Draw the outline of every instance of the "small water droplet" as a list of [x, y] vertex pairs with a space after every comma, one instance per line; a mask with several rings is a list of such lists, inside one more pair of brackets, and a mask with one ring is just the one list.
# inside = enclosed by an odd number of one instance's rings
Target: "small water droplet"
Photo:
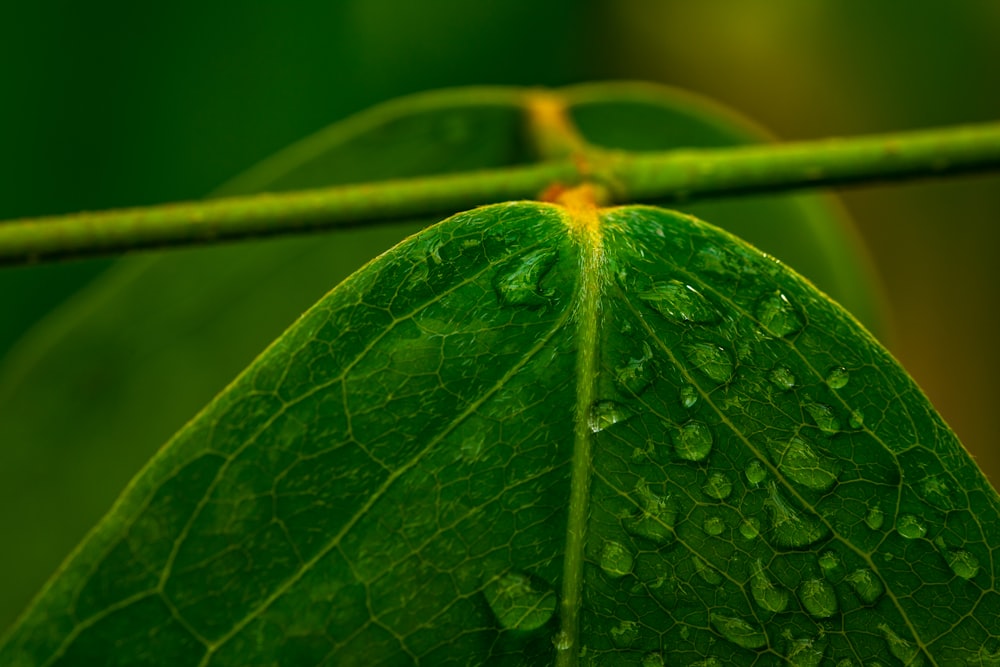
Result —
[[486, 600], [501, 626], [506, 629], [526, 631], [536, 629], [546, 624], [555, 612], [557, 601], [554, 591], [540, 587], [532, 578], [525, 574], [516, 572], [507, 572], [489, 583], [482, 589]]
[[721, 574], [698, 556], [693, 556], [693, 560], [696, 572], [701, 579], [706, 583], [713, 586], [721, 583], [723, 578]]
[[767, 612], [778, 613], [784, 611], [789, 603], [789, 594], [787, 590], [774, 584], [768, 576], [759, 558], [755, 563], [751, 579], [751, 592], [756, 603]]
[[822, 630], [820, 636], [812, 638], [789, 638], [786, 657], [790, 667], [818, 667], [822, 662], [829, 642], [823, 638]]
[[624, 421], [634, 415], [631, 411], [623, 405], [617, 402], [609, 400], [601, 400], [596, 402], [592, 405], [589, 420], [589, 425], [592, 432], [597, 433], [617, 423]]
[[675, 450], [679, 458], [690, 461], [700, 461], [705, 459], [711, 451], [713, 443], [713, 436], [707, 425], [701, 422], [693, 421], [685, 424], [675, 433], [674, 442]]
[[642, 656], [641, 663], [641, 667], [666, 667], [662, 653], [658, 652], [649, 652]]
[[682, 639], [686, 641], [689, 637], [690, 633], [690, 628], [686, 625], [682, 625], [679, 633]]
[[724, 521], [720, 517], [712, 516], [705, 519], [703, 526], [704, 531], [709, 535], [716, 536], [720, 534], [724, 531], [725, 527]]
[[681, 323], [707, 324], [716, 322], [719, 318], [718, 314], [703, 295], [691, 286], [676, 280], [654, 284], [650, 289], [639, 294], [639, 298], [652, 308], [670, 321]]
[[746, 539], [750, 540], [756, 538], [760, 532], [760, 523], [755, 517], [750, 517], [741, 522], [739, 529], [741, 535]]
[[770, 372], [769, 377], [770, 381], [779, 389], [783, 391], [789, 390], [795, 387], [796, 379], [794, 375], [790, 369], [784, 366], [777, 366]]
[[831, 550], [827, 550], [819, 555], [817, 562], [820, 569], [826, 579], [831, 579], [835, 578], [841, 565], [841, 560], [838, 554]]
[[802, 317], [785, 295], [778, 291], [763, 297], [758, 303], [756, 309], [756, 317], [765, 330], [774, 336], [785, 337], [800, 331], [804, 324]]
[[683, 407], [688, 408], [692, 407], [698, 401], [698, 394], [696, 388], [692, 385], [684, 385], [680, 390], [680, 400]]
[[923, 538], [927, 531], [923, 523], [915, 516], [911, 514], [904, 514], [899, 517], [896, 524], [896, 530], [901, 536], [907, 539], [916, 539]]
[[842, 388], [848, 384], [850, 377], [849, 371], [843, 367], [838, 367], [831, 369], [826, 378], [826, 382], [829, 387], [834, 390]]
[[875, 604], [885, 591], [882, 581], [869, 569], [865, 568], [861, 568], [847, 575], [846, 580], [851, 586], [860, 599], [867, 605]]
[[775, 463], [784, 475], [792, 481], [813, 490], [826, 491], [833, 487], [839, 474], [839, 467], [834, 460], [819, 453], [813, 446], [800, 436], [794, 436], [786, 442], [769, 441], [768, 446]]
[[923, 663], [923, 659], [917, 646], [901, 637], [885, 624], [883, 623], [877, 626], [884, 636], [889, 648], [890, 652], [907, 667], [922, 667]]
[[725, 349], [716, 345], [704, 341], [686, 346], [686, 354], [689, 362], [706, 377], [718, 383], [724, 383], [729, 381], [733, 374], [733, 363]]
[[819, 403], [808, 403], [804, 407], [807, 412], [812, 418], [815, 424], [819, 427], [822, 432], [828, 435], [832, 435], [838, 433], [841, 427], [839, 420], [830, 406]]
[[980, 566], [978, 559], [966, 550], [950, 550], [945, 552], [945, 559], [955, 575], [964, 579], [972, 579], [978, 573]]
[[764, 481], [767, 476], [767, 472], [764, 466], [759, 460], [753, 460], [748, 465], [745, 471], [746, 478], [752, 485], [757, 485]]
[[769, 485], [770, 497], [764, 502], [768, 505], [773, 518], [772, 529], [775, 543], [781, 546], [797, 548], [807, 546], [819, 540], [827, 535], [828, 531], [827, 527], [816, 518], [810, 515], [804, 515], [796, 511], [792, 506], [778, 491], [776, 486], [773, 482]]
[[722, 500], [728, 497], [732, 490], [732, 483], [724, 473], [714, 472], [709, 475], [708, 479], [702, 488], [706, 495], [717, 500]]
[[828, 618], [834, 615], [838, 608], [836, 594], [832, 585], [823, 579], [813, 578], [802, 583], [799, 590], [799, 596], [803, 606], [809, 614], [818, 619]]
[[926, 501], [939, 509], [948, 511], [958, 508], [953, 496], [952, 489], [952, 485], [945, 475], [932, 474], [923, 478], [919, 484], [918, 491], [921, 497]]
[[652, 383], [655, 373], [652, 351], [647, 343], [643, 342], [643, 354], [637, 358], [631, 358], [616, 370], [615, 378], [619, 385], [628, 393], [639, 395]]
[[629, 620], [624, 620], [619, 622], [616, 626], [612, 627], [610, 631], [612, 637], [612, 641], [620, 648], [629, 648], [639, 637], [640, 631], [640, 627], [637, 622]]
[[553, 636], [552, 641], [553, 646], [559, 651], [565, 651], [571, 649], [572, 643], [568, 634], [565, 630], [561, 630]]
[[711, 612], [710, 617], [711, 624], [723, 637], [734, 644], [743, 648], [756, 649], [764, 647], [767, 643], [767, 639], [763, 629], [742, 619]]
[[864, 415], [861, 410], [857, 409], [852, 412], [849, 419], [849, 423], [851, 427], [855, 429], [861, 429], [864, 425]]
[[494, 276], [493, 285], [501, 306], [524, 306], [535, 308], [548, 305], [553, 297], [553, 292], [541, 290], [541, 281], [556, 262], [558, 252], [554, 249], [543, 248], [515, 258], [502, 266]]
[[615, 578], [619, 578], [631, 573], [634, 563], [634, 556], [625, 546], [618, 542], [614, 541], [606, 541], [603, 546], [600, 556], [600, 568], [609, 576]]
[[673, 528], [676, 516], [676, 507], [669, 497], [656, 495], [644, 483], [640, 483], [636, 489], [640, 506], [635, 513], [624, 522], [626, 531], [636, 536], [650, 540], [655, 543], [661, 545], [669, 544], [673, 537]]
[[865, 522], [868, 527], [873, 530], [880, 530], [884, 523], [884, 513], [878, 504], [876, 504], [870, 508], [865, 518]]

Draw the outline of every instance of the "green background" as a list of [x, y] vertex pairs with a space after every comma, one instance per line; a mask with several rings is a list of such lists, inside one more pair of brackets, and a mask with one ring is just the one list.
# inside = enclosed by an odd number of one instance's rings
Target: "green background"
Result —
[[[895, 130], [1000, 118], [1000, 92], [991, 73], [1000, 56], [1000, 5], [988, 1], [944, 5], [930, 1], [876, 5], [858, 0], [681, 2], [481, 2], [245, 2], [238, 6], [180, 1], [158, 7], [121, 2], [23, 2], [3, 9], [0, 36], [0, 219], [196, 198], [263, 157], [343, 116], [398, 95], [432, 88], [471, 84], [559, 85], [597, 79], [645, 79], [689, 88], [737, 108], [788, 139]], [[1000, 397], [996, 315], [1000, 286], [995, 265], [996, 221], [1000, 216], [1000, 177], [980, 177], [849, 190], [843, 198], [866, 238], [883, 281], [895, 324], [891, 347], [995, 481], [1000, 477], [992, 414]], [[0, 272], [0, 296], [6, 305], [34, 304], [39, 318], [62, 297], [62, 288], [40, 293], [22, 289], [19, 271]], [[57, 283], [81, 283], [106, 263], [99, 260], [41, 269]], [[6, 350], [17, 334], [0, 316], [0, 344]], [[8, 601], [0, 589], [0, 627], [9, 623]], [[17, 550], [17, 537], [0, 526], [0, 542]], [[380, 247], [358, 250], [372, 256]]]

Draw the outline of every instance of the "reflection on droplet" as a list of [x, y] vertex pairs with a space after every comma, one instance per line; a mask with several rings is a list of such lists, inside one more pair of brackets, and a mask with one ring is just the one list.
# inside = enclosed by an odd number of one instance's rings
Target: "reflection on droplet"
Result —
[[693, 560], [696, 572], [701, 579], [706, 583], [710, 585], [719, 585], [722, 581], [722, 575], [702, 559], [697, 556], [693, 556]]
[[712, 449], [713, 441], [713, 436], [707, 425], [701, 422], [693, 421], [684, 425], [675, 433], [674, 440], [675, 450], [679, 458], [690, 461], [700, 461], [706, 458]]
[[860, 599], [867, 605], [872, 605], [883, 595], [885, 590], [882, 581], [869, 569], [865, 568], [861, 568], [847, 575], [846, 579]]
[[615, 578], [621, 577], [631, 573], [634, 563], [634, 556], [625, 546], [618, 542], [614, 541], [606, 541], [602, 549], [600, 556], [600, 568], [609, 576]]
[[778, 613], [785, 610], [789, 601], [789, 594], [787, 590], [775, 584], [768, 576], [760, 559], [755, 562], [751, 580], [751, 592], [756, 603], [763, 609], [769, 612]]
[[639, 294], [639, 298], [670, 321], [681, 323], [687, 323], [706, 324], [718, 321], [719, 316], [702, 294], [692, 287], [676, 280], [671, 280], [667, 282], [654, 284], [650, 289]]
[[647, 343], [643, 342], [643, 355], [631, 358], [616, 370], [615, 378], [619, 385], [628, 393], [639, 395], [652, 383], [655, 373], [652, 351]]
[[945, 557], [954, 574], [964, 579], [972, 579], [978, 573], [980, 566], [978, 559], [966, 550], [950, 550], [945, 553]]
[[628, 648], [639, 638], [640, 628], [637, 622], [629, 620], [622, 620], [615, 626], [611, 628], [610, 632], [612, 640], [617, 647], [622, 648]]
[[524, 631], [537, 629], [547, 623], [555, 611], [557, 602], [556, 595], [552, 590], [539, 587], [531, 577], [522, 573], [508, 572], [488, 583], [482, 590], [486, 600], [501, 626], [506, 629]]
[[890, 652], [907, 667], [921, 667], [924, 663], [923, 659], [917, 646], [901, 637], [884, 623], [880, 623], [877, 627], [883, 634], [888, 645]]
[[760, 532], [760, 523], [755, 517], [750, 517], [741, 522], [739, 529], [741, 535], [748, 540], [756, 538]]
[[733, 363], [728, 354], [723, 348], [710, 343], [702, 342], [689, 345], [685, 349], [688, 361], [706, 377], [718, 383], [724, 383], [729, 381], [733, 374]]
[[814, 422], [824, 434], [831, 435], [838, 433], [841, 428], [840, 422], [830, 406], [818, 403], [809, 403], [804, 406], [806, 411], [812, 418]]
[[742, 648], [755, 649], [761, 648], [767, 644], [767, 639], [763, 629], [742, 619], [711, 612], [710, 619], [713, 626], [724, 638]]
[[789, 390], [795, 387], [796, 379], [790, 369], [784, 366], [777, 366], [770, 372], [769, 377], [770, 381], [779, 389], [783, 391]]
[[624, 526], [626, 531], [636, 536], [650, 540], [659, 545], [669, 544], [673, 537], [673, 528], [676, 516], [676, 506], [668, 496], [660, 496], [650, 491], [645, 483], [640, 483], [635, 490], [640, 506], [633, 515], [626, 520]]
[[834, 460], [818, 452], [813, 446], [800, 436], [793, 436], [789, 441], [783, 442], [769, 441], [768, 446], [776, 465], [787, 478], [796, 483], [813, 490], [826, 491], [833, 487], [839, 473], [839, 467]]
[[725, 527], [724, 521], [719, 517], [715, 516], [712, 516], [705, 519], [703, 523], [703, 528], [706, 533], [713, 536], [716, 536], [720, 534], [724, 531]]
[[680, 400], [682, 405], [686, 408], [692, 407], [698, 401], [698, 393], [694, 386], [690, 385], [684, 385], [680, 390]]
[[553, 295], [552, 291], [543, 291], [540, 284], [542, 280], [555, 263], [557, 258], [557, 250], [549, 248], [543, 248], [526, 254], [504, 264], [494, 276], [493, 283], [500, 305], [505, 306], [518, 306], [537, 307], [549, 305]]
[[617, 423], [624, 421], [634, 415], [631, 411], [623, 405], [615, 401], [607, 400], [601, 400], [596, 402], [592, 405], [589, 420], [589, 425], [592, 432], [597, 433]]
[[828, 531], [827, 527], [814, 516], [796, 511], [789, 502], [778, 491], [776, 486], [772, 481], [769, 485], [770, 497], [765, 502], [769, 508], [773, 517], [772, 530], [775, 543], [781, 546], [797, 548], [807, 546], [819, 540], [827, 535]]
[[843, 367], [836, 367], [830, 371], [826, 378], [827, 385], [832, 389], [840, 389], [847, 385], [850, 377], [849, 371]]
[[784, 294], [776, 292], [765, 296], [758, 303], [755, 311], [758, 320], [765, 330], [775, 336], [782, 337], [788, 336], [797, 332], [803, 327], [804, 321], [795, 308]]
[[814, 578], [804, 581], [799, 590], [799, 596], [803, 606], [809, 614], [818, 619], [828, 618], [835, 614], [838, 608], [836, 595], [833, 586], [823, 579]]
[[767, 475], [767, 471], [760, 461], [755, 459], [749, 463], [745, 471], [746, 478], [753, 486], [763, 482]]
[[874, 504], [869, 510], [865, 518], [866, 525], [873, 530], [878, 530], [884, 525], [884, 513], [878, 504]]
[[915, 516], [911, 514], [904, 514], [899, 517], [896, 524], [896, 529], [899, 535], [907, 539], [916, 539], [923, 538], [927, 531], [923, 523]]
[[724, 473], [718, 472], [714, 472], [709, 475], [708, 479], [702, 488], [705, 494], [710, 497], [717, 500], [722, 500], [728, 497], [732, 490], [732, 483]]

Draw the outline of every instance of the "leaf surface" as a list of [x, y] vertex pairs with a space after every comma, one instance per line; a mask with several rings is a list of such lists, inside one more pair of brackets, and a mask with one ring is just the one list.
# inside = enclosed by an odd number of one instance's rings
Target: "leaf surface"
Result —
[[311, 309], [157, 455], [58, 574], [0, 649], [3, 664], [176, 664], [562, 664], [807, 665], [830, 664], [990, 665], [1000, 657], [1000, 597], [996, 589], [1000, 502], [977, 468], [905, 373], [853, 318], [776, 260], [693, 218], [647, 206], [607, 209], [514, 202], [457, 215], [407, 240], [350, 278]]

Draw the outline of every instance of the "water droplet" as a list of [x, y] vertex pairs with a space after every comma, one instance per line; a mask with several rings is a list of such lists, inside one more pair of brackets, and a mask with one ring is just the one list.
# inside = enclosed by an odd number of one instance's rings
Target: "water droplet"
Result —
[[952, 493], [952, 486], [945, 475], [928, 475], [921, 480], [918, 489], [920, 496], [926, 501], [939, 509], [949, 511], [958, 508]]
[[638, 358], [631, 358], [616, 370], [615, 379], [626, 392], [639, 396], [652, 382], [655, 374], [652, 351], [647, 343], [643, 342], [643, 355]]
[[628, 518], [625, 523], [625, 530], [636, 536], [650, 540], [660, 545], [668, 544], [673, 539], [673, 528], [676, 516], [676, 507], [669, 497], [661, 496], [652, 493], [644, 483], [640, 483], [636, 489], [640, 506], [634, 515]]
[[840, 389], [847, 385], [850, 378], [850, 373], [845, 367], [836, 367], [830, 371], [826, 378], [827, 385], [832, 389]]
[[885, 624], [883, 623], [877, 626], [884, 636], [889, 648], [890, 652], [907, 667], [922, 667], [923, 663], [923, 659], [917, 646], [901, 637]]
[[822, 662], [829, 641], [823, 639], [822, 630], [820, 637], [812, 638], [789, 638], [786, 657], [790, 667], [818, 667]]
[[628, 648], [638, 639], [640, 631], [640, 627], [637, 622], [629, 620], [623, 620], [610, 629], [613, 642], [620, 648]]
[[827, 527], [816, 518], [810, 515], [804, 515], [796, 511], [792, 506], [778, 491], [776, 486], [773, 482], [769, 485], [770, 496], [765, 502], [770, 509], [773, 519], [772, 525], [774, 540], [778, 545], [793, 548], [807, 546], [826, 536], [828, 531]]
[[950, 550], [945, 553], [945, 559], [955, 575], [964, 579], [972, 579], [978, 573], [980, 566], [978, 559], [966, 550]]
[[704, 582], [710, 585], [717, 585], [721, 583], [723, 578], [721, 574], [698, 556], [693, 556], [693, 560], [697, 574]]
[[865, 568], [861, 568], [847, 575], [846, 580], [851, 586], [860, 599], [867, 605], [873, 605], [884, 593], [884, 586], [881, 580], [869, 569]]
[[788, 336], [797, 332], [802, 329], [804, 322], [801, 316], [785, 295], [779, 292], [764, 296], [758, 303], [756, 309], [756, 315], [759, 322], [770, 334], [780, 337]]
[[557, 601], [554, 591], [539, 587], [532, 578], [525, 574], [516, 572], [507, 572], [484, 586], [483, 593], [489, 605], [501, 626], [506, 629], [526, 631], [536, 629], [547, 623], [555, 612]]
[[700, 461], [706, 458], [712, 449], [713, 441], [712, 433], [704, 423], [693, 421], [682, 426], [676, 433], [674, 439], [675, 450], [679, 458], [690, 461]]
[[589, 425], [592, 432], [597, 433], [617, 423], [624, 421], [634, 415], [628, 408], [617, 402], [609, 400], [601, 400], [596, 402], [592, 405], [589, 420]]
[[873, 530], [878, 530], [883, 526], [884, 520], [884, 513], [878, 504], [876, 504], [870, 508], [865, 518], [865, 522], [868, 527]]
[[819, 619], [828, 618], [834, 615], [838, 608], [836, 594], [832, 585], [823, 579], [813, 578], [802, 583], [799, 590], [799, 597], [807, 612], [814, 617]]
[[767, 643], [767, 638], [762, 629], [741, 619], [716, 613], [710, 613], [710, 622], [724, 638], [742, 648], [755, 649], [764, 647]]
[[719, 316], [702, 294], [692, 287], [676, 280], [671, 280], [663, 283], [656, 283], [648, 290], [639, 294], [639, 298], [670, 321], [681, 323], [709, 324], [718, 321]]
[[696, 388], [692, 385], [685, 385], [680, 390], [680, 400], [682, 405], [686, 408], [692, 407], [698, 401], [698, 394]]
[[759, 535], [760, 529], [760, 523], [755, 517], [750, 517], [741, 522], [739, 529], [741, 535], [746, 539], [750, 540], [755, 538]]
[[778, 613], [784, 611], [789, 603], [789, 594], [787, 590], [774, 584], [768, 576], [759, 558], [755, 563], [751, 579], [751, 592], [756, 603], [767, 612]]
[[841, 565], [841, 560], [838, 554], [831, 550], [826, 550], [818, 557], [817, 562], [819, 567], [825, 578], [830, 579], [835, 578]]
[[693, 663], [691, 663], [690, 667], [723, 667], [721, 661], [713, 656]]
[[786, 443], [770, 441], [768, 446], [776, 465], [788, 479], [810, 489], [825, 492], [835, 485], [840, 468], [834, 460], [821, 454], [802, 437], [794, 436]]
[[722, 347], [709, 343], [701, 342], [686, 346], [687, 357], [691, 364], [708, 378], [716, 382], [721, 383], [729, 381], [733, 374], [733, 364], [727, 352]]
[[686, 625], [682, 625], [679, 633], [682, 639], [686, 641], [689, 637], [690, 633], [690, 628]]
[[764, 481], [767, 475], [767, 471], [760, 461], [756, 460], [752, 460], [748, 465], [745, 471], [746, 478], [751, 484], [756, 485]]
[[709, 475], [708, 479], [702, 488], [706, 495], [717, 500], [722, 500], [728, 497], [732, 490], [732, 483], [724, 473], [714, 472]]
[[644, 655], [641, 660], [641, 667], [666, 667], [662, 653], [658, 652], [651, 652]]
[[901, 536], [907, 539], [916, 539], [923, 538], [927, 531], [923, 523], [915, 516], [911, 514], [904, 514], [899, 517], [896, 524], [896, 530]]
[[786, 391], [792, 389], [796, 383], [796, 379], [790, 369], [784, 366], [780, 366], [773, 368], [769, 375], [770, 380], [779, 390]]
[[557, 634], [553, 636], [552, 641], [553, 646], [559, 651], [565, 651], [571, 649], [572, 643], [568, 634], [565, 630], [560, 630]]
[[855, 429], [861, 429], [864, 425], [864, 413], [860, 410], [854, 410], [851, 414], [849, 419], [849, 423], [851, 427]]
[[804, 406], [805, 409], [822, 432], [828, 435], [832, 435], [838, 433], [841, 427], [839, 420], [835, 415], [832, 408], [830, 406], [818, 403], [809, 403]]
[[600, 556], [600, 568], [609, 576], [615, 578], [621, 577], [631, 573], [634, 562], [634, 556], [625, 546], [618, 542], [614, 541], [606, 541], [602, 549]]
[[712, 516], [704, 520], [703, 527], [704, 531], [709, 535], [716, 536], [720, 534], [724, 531], [725, 527], [724, 521], [720, 517]]
[[504, 264], [494, 276], [493, 283], [499, 302], [503, 306], [525, 306], [534, 308], [549, 305], [553, 295], [553, 291], [543, 291], [540, 284], [542, 280], [556, 262], [557, 250], [543, 248], [515, 258]]

